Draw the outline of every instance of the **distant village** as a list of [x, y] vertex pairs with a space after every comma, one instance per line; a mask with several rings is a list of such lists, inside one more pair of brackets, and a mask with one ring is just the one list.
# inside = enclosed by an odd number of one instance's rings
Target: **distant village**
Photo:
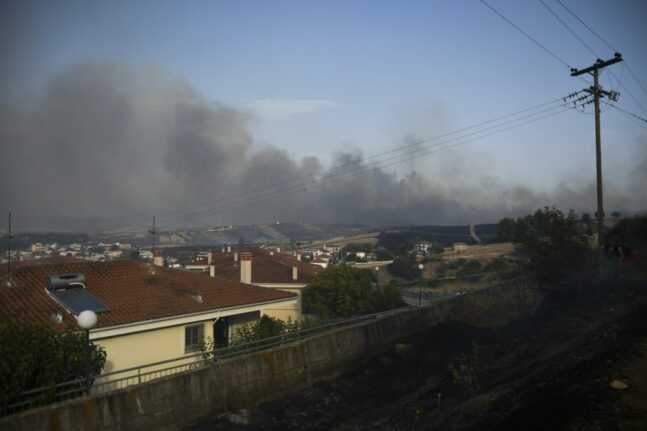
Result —
[[[44, 243], [36, 242], [25, 248], [11, 251], [10, 255], [12, 261], [21, 262], [56, 257], [69, 257], [96, 262], [125, 259], [137, 259], [150, 262], [154, 260], [152, 247], [139, 248], [127, 243], [114, 242], [78, 243], [60, 244], [56, 242]], [[330, 264], [342, 261], [363, 263], [378, 260], [377, 253], [368, 251], [355, 251], [342, 253], [342, 247], [338, 245], [324, 245], [317, 247], [310, 247], [294, 251], [281, 251], [281, 247], [275, 246], [259, 246], [268, 252], [272, 252], [287, 254], [309, 263], [325, 268]], [[169, 255], [163, 257], [160, 265], [178, 269], [194, 269], [195, 265], [191, 262], [182, 263], [178, 258]], [[415, 246], [414, 251], [426, 251], [427, 242]], [[223, 252], [232, 252], [232, 246], [213, 247]], [[198, 253], [195, 257], [198, 261], [206, 255], [206, 251]], [[5, 264], [8, 260], [6, 253], [0, 261]], [[164, 249], [158, 247], [157, 251], [162, 254]]]
[[[56, 242], [46, 243], [36, 242], [27, 248], [16, 250], [11, 250], [11, 259], [17, 261], [26, 261], [54, 257], [72, 257], [97, 262], [118, 259], [140, 257], [144, 258], [148, 255], [148, 259], [152, 259], [152, 253], [132, 247], [131, 244], [119, 243], [105, 243], [101, 242], [84, 244], [80, 243], [60, 244]], [[6, 262], [7, 258], [3, 257], [1, 262]]]
[[[137, 247], [129, 243], [115, 242], [90, 242], [86, 243], [76, 242], [65, 244], [54, 242], [34, 242], [30, 246], [19, 249], [11, 249], [10, 256], [12, 261], [19, 262], [36, 260], [55, 257], [67, 257], [81, 259], [94, 262], [101, 262], [114, 260], [131, 259], [153, 262], [155, 257], [152, 247]], [[295, 257], [300, 261], [307, 262], [325, 268], [332, 264], [343, 263], [361, 266], [368, 266], [371, 262], [392, 260], [387, 251], [386, 257], [369, 246], [359, 250], [351, 245], [344, 246], [333, 244], [324, 244], [319, 246], [311, 246], [294, 250], [286, 250], [274, 245], [260, 245], [256, 246], [270, 253], [284, 254]], [[173, 255], [173, 248], [161, 248], [156, 249], [161, 257], [158, 266], [165, 266], [170, 268], [195, 270], [197, 262], [206, 257], [207, 251], [198, 252], [188, 260], [183, 261]], [[409, 252], [417, 260], [422, 260], [428, 255], [441, 252], [445, 249], [440, 244], [427, 241], [418, 241], [411, 245]], [[468, 249], [468, 245], [462, 242], [457, 242], [447, 249], [460, 253]], [[238, 248], [230, 245], [213, 246], [214, 250], [224, 253], [231, 253]], [[5, 254], [0, 259], [0, 263], [7, 263], [9, 254]], [[164, 250], [168, 250], [172, 252], [165, 256]]]

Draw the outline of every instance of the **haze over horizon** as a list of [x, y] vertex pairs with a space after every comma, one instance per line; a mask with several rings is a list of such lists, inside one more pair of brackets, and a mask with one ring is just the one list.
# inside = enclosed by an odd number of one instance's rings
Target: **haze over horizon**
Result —
[[[436, 147], [424, 140], [556, 99], [588, 86], [476, 0], [461, 7], [440, 2], [378, 3], [299, 3], [197, 2], [187, 6], [177, 2], [92, 4], [70, 1], [57, 6], [44, 2], [4, 2], [0, 8], [0, 39], [8, 60], [0, 68], [1, 213], [13, 212], [17, 228], [72, 224], [81, 219], [99, 219], [109, 227], [159, 214], [162, 226], [270, 223], [279, 220], [373, 225], [483, 223], [530, 212], [544, 206], [595, 212], [595, 163], [593, 118], [590, 107], [561, 113], [526, 125], [469, 142], [467, 138]], [[605, 106], [602, 123], [606, 212], [647, 210], [647, 125]], [[565, 3], [621, 52], [644, 86], [647, 67], [644, 51], [646, 7], [638, 2], [572, 2]], [[596, 61], [538, 2], [515, 4], [491, 1], [496, 8], [570, 64], [582, 68]], [[618, 107], [646, 118], [647, 93], [620, 64], [612, 68], [630, 95], [622, 89]], [[605, 59], [614, 54], [553, 1], [547, 2]], [[605, 88], [619, 89], [618, 81], [606, 71], [601, 80]]]

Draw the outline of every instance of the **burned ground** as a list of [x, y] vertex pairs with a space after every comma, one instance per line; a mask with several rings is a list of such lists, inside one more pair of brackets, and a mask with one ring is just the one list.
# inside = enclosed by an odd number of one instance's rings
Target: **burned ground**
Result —
[[[647, 411], [645, 388], [647, 384], [647, 342], [647, 293], [643, 284], [626, 283], [619, 287], [591, 286], [580, 291], [550, 295], [532, 316], [500, 326], [478, 328], [457, 322], [448, 322], [432, 329], [394, 342], [389, 350], [371, 360], [360, 369], [331, 381], [321, 383], [291, 396], [242, 411], [212, 417], [193, 425], [190, 430], [238, 430], [335, 429], [340, 430], [373, 429], [395, 430], [406, 429], [468, 429], [491, 430], [507, 429], [630, 430], [647, 429]], [[629, 386], [624, 390], [613, 389], [609, 384], [615, 380], [625, 383]], [[455, 365], [456, 374], [451, 372], [450, 365]], [[472, 379], [460, 379], [469, 374]]]

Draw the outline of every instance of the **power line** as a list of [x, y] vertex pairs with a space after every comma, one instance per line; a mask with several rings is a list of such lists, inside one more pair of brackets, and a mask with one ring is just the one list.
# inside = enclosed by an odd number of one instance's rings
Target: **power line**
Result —
[[[452, 148], [509, 130], [559, 114], [592, 103], [592, 100], [583, 100], [573, 106], [561, 107], [562, 109], [556, 112], [549, 113], [502, 129], [495, 130], [489, 133], [483, 134], [449, 145], [445, 145], [456, 138], [437, 144], [433, 147], [429, 148], [424, 148], [410, 152], [408, 158], [392, 161], [378, 166], [364, 165], [357, 169], [344, 172], [343, 175], [352, 174], [347, 179], [361, 175], [369, 171], [410, 161], [420, 157], [432, 154]], [[243, 207], [268, 201], [306, 191], [310, 189], [323, 187], [324, 186], [341, 180], [341, 174], [326, 180], [317, 182], [311, 185], [301, 185], [290, 190], [278, 191], [271, 195], [260, 198], [244, 200], [236, 204], [192, 214], [178, 219], [184, 221], [203, 218], [209, 216]], [[518, 121], [518, 119], [495, 126], [499, 127], [503, 125]], [[551, 108], [542, 112], [554, 110], [556, 108]], [[462, 139], [469, 135], [468, 134], [457, 139]], [[384, 159], [378, 163], [385, 163]], [[476, 133], [481, 133], [485, 130], [482, 130]]]
[[[559, 16], [555, 11], [546, 4], [544, 0], [539, 0], [542, 5], [572, 34], [587, 50], [597, 58], [600, 58], [599, 54], [592, 49], [573, 29], [563, 20]], [[618, 78], [610, 68], [608, 72], [617, 82], [619, 87], [621, 87], [626, 90], [629, 95], [633, 98], [633, 95], [623, 86], [622, 81], [622, 77]], [[610, 86], [612, 89], [612, 84], [610, 81]], [[623, 69], [624, 72], [624, 66]]]
[[[338, 178], [353, 172], [357, 171], [361, 172], [376, 169], [411, 160], [411, 157], [403, 160], [401, 157], [415, 155], [417, 158], [419, 153], [429, 149], [418, 145], [419, 144], [435, 140], [440, 137], [447, 136], [456, 133], [452, 132], [441, 136], [416, 142], [414, 146], [405, 152], [383, 159], [359, 166], [353, 164], [351, 169], [346, 171], [332, 172], [319, 179], [308, 176], [308, 181], [304, 183], [295, 185], [287, 191], [298, 192], [318, 184], [325, 184], [333, 182]], [[463, 139], [470, 136], [528, 118], [562, 107], [558, 105], [553, 107], [531, 114], [511, 120], [473, 132], [449, 139], [432, 145], [432, 147], [440, 146], [459, 139]], [[239, 202], [234, 202], [225, 208], [230, 209], [232, 204], [236, 209], [248, 199], [247, 197]], [[212, 210], [206, 209], [196, 213], [187, 216], [192, 217], [202, 214], [210, 214]], [[569, 100], [577, 96], [579, 92], [568, 95], [565, 99]], [[254, 201], [266, 196], [257, 196], [248, 198]], [[474, 126], [462, 129], [458, 132], [474, 128]], [[273, 192], [282, 195], [284, 191]], [[479, 123], [479, 124], [492, 123], [490, 121]], [[511, 117], [509, 115], [500, 118]], [[179, 217], [172, 218], [179, 220]], [[392, 153], [393, 151], [383, 153]], [[518, 111], [524, 112], [528, 110]]]
[[596, 32], [582, 20], [570, 9], [561, 1], [559, 0], [555, 0], [577, 20], [584, 26], [601, 41], [610, 49], [615, 52], [617, 50], [614, 48], [608, 43]]
[[[454, 135], [489, 124], [530, 112], [561, 101], [571, 100], [584, 91], [579, 91], [568, 95], [564, 98], [558, 98], [521, 110], [492, 119], [430, 138], [421, 140], [396, 148], [379, 153], [373, 155], [363, 159], [363, 161], [376, 159], [392, 153], [396, 153], [400, 154], [410, 148], [417, 148], [423, 144]], [[305, 180], [313, 179], [314, 173], [308, 173], [308, 174], [276, 183], [243, 192], [238, 194], [226, 196], [212, 201], [185, 208], [171, 211], [164, 214], [158, 214], [158, 219], [168, 218], [180, 214], [215, 205], [219, 205], [232, 200], [238, 200], [245, 196], [249, 196], [264, 191]], [[100, 230], [99, 233], [110, 230], [138, 225], [151, 219], [148, 217], [128, 223], [116, 225]], [[336, 166], [328, 176], [338, 173], [342, 173], [343, 169], [357, 167], [351, 162]]]
[[[615, 52], [619, 51], [613, 47], [592, 28], [577, 15], [560, 0], [554, 0], [558, 3], [571, 15], [586, 28], [604, 44], [610, 49]], [[631, 68], [628, 62], [625, 60], [624, 62], [629, 72], [645, 94], [647, 95], [647, 90], [640, 80], [638, 78]], [[621, 87], [627, 92], [637, 105], [647, 112], [645, 109], [624, 86]]]
[[565, 27], [586, 49], [596, 57], [599, 57], [599, 55], [593, 51], [593, 49], [588, 46], [557, 14], [546, 4], [544, 0], [539, 0], [542, 5]]
[[570, 69], [571, 67], [570, 65], [555, 54], [519, 27], [493, 7], [484, 0], [480, 0], [481, 2], [501, 18], [538, 46], [555, 59], [561, 63], [565, 66]]
[[[535, 119], [531, 120], [480, 136], [475, 137], [464, 141], [440, 148], [435, 148], [405, 159], [380, 166], [385, 167], [413, 160], [423, 156], [432, 154], [449, 149], [480, 139], [531, 123], [546, 118], [574, 109], [573, 107], [568, 107], [556, 112], [554, 112]], [[194, 219], [198, 219], [250, 205], [272, 200], [308, 190], [310, 188], [319, 188], [339, 180], [340, 179], [315, 184], [309, 187], [305, 187], [301, 189], [283, 192], [273, 195], [264, 197], [263, 199], [243, 202], [237, 205], [210, 211], [204, 213], [191, 215], [182, 219], [184, 221]], [[353, 173], [349, 178], [355, 177], [365, 173], [370, 170], [378, 169], [378, 167], [366, 167]]]
[[[453, 131], [430, 138], [420, 140], [363, 158], [364, 162], [390, 154], [395, 153], [401, 154], [403, 150], [410, 148], [415, 148], [423, 144], [450, 136], [488, 124], [512, 117], [564, 100], [565, 98], [558, 98], [509, 114], [505, 115]], [[311, 178], [314, 174], [308, 174], [302, 176], [258, 188], [238, 194], [232, 195], [209, 202], [200, 204], [190, 207], [169, 212], [162, 216], [163, 217], [193, 210], [198, 208], [205, 207], [221, 203], [225, 200], [236, 199], [240, 197], [302, 180], [306, 180]], [[332, 171], [341, 171], [345, 168], [350, 167], [352, 168], [356, 166], [354, 162], [348, 162], [334, 167], [333, 166]], [[567, 98], [575, 97], [583, 91], [570, 94]]]
[[633, 71], [629, 64], [625, 62], [625, 65], [630, 73], [634, 79], [638, 84], [645, 94], [647, 95], [647, 90], [640, 80], [639, 80], [637, 76]]
[[[539, 0], [542, 4], [574, 37], [591, 53], [598, 58], [601, 57], [591, 48], [569, 27], [543, 0]], [[632, 99], [641, 109], [646, 110], [643, 106], [635, 97], [631, 91], [625, 87], [622, 83], [622, 79], [617, 77], [613, 71], [610, 70], [608, 71], [611, 75], [618, 83], [618, 87], [621, 87]], [[590, 30], [593, 31], [589, 26], [586, 27]], [[642, 86], [639, 81], [638, 81], [636, 77], [637, 82]], [[570, 9], [566, 9], [571, 13]], [[579, 18], [577, 19], [582, 22]], [[597, 33], [593, 32], [595, 33], [597, 37]]]
[[[562, 59], [519, 27], [488, 3], [484, 0], [480, 0], [483, 4], [505, 21], [517, 30], [527, 38], [563, 65], [570, 69], [573, 69], [567, 62]], [[579, 77], [580, 80], [589, 84], [590, 84], [587, 80], [582, 77]]]
[[[642, 123], [643, 123], [647, 124], [647, 119], [646, 119], [635, 114], [625, 110], [619, 107], [614, 104], [606, 102], [602, 102], [604, 103], [608, 106], [615, 109], [628, 116], [638, 120]], [[647, 126], [641, 124], [641, 126], [647, 129]]]

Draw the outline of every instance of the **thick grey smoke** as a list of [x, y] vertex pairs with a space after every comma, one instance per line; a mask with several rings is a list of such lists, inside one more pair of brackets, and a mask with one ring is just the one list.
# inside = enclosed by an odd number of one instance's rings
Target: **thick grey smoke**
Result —
[[[48, 83], [42, 97], [18, 107], [3, 103], [0, 107], [0, 141], [3, 149], [0, 161], [2, 211], [11, 210], [27, 224], [60, 218], [73, 219], [95, 218], [107, 224], [119, 217], [184, 208], [218, 200], [219, 205], [202, 207], [197, 212], [205, 217], [182, 213], [171, 219], [175, 225], [270, 222], [276, 220], [373, 224], [435, 223], [440, 224], [493, 221], [503, 216], [523, 213], [544, 205], [556, 204], [562, 208], [591, 209], [592, 185], [577, 187], [560, 186], [554, 193], [539, 193], [522, 186], [502, 184], [494, 177], [482, 174], [464, 158], [421, 175], [413, 169], [403, 176], [381, 168], [370, 169], [360, 153], [337, 153], [332, 167], [325, 169], [315, 156], [296, 161], [283, 150], [269, 145], [253, 152], [251, 148], [254, 140], [247, 126], [248, 115], [231, 107], [209, 104], [183, 80], [171, 77], [155, 69], [137, 69], [124, 65], [95, 61], [86, 61], [67, 68]], [[611, 193], [609, 204], [615, 208], [628, 208], [632, 202], [618, 193]], [[635, 171], [636, 185], [647, 175], [644, 161]], [[351, 175], [338, 176], [335, 166], [353, 170]], [[470, 181], [461, 180], [461, 172], [471, 172]], [[645, 194], [642, 185], [632, 192]]]

